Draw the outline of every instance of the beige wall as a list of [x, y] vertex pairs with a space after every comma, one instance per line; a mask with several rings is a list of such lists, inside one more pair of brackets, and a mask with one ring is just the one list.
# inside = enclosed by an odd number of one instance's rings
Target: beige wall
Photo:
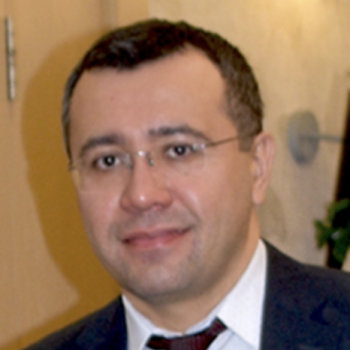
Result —
[[[319, 264], [324, 264], [324, 252], [315, 248], [315, 234], [312, 222], [317, 218], [323, 218], [326, 206], [333, 198], [336, 182], [340, 144], [321, 143], [319, 153], [312, 163], [304, 166], [297, 165], [291, 156], [287, 147], [286, 129], [289, 116], [297, 110], [311, 110], [317, 117], [321, 131], [328, 134], [342, 135], [345, 119], [347, 94], [350, 89], [350, 2], [346, 0], [335, 1], [321, 0], [200, 0], [150, 0], [150, 14], [156, 17], [172, 19], [185, 19], [199, 26], [219, 32], [239, 47], [247, 57], [254, 69], [259, 80], [265, 104], [265, 127], [275, 135], [278, 148], [274, 175], [266, 204], [260, 209], [264, 230], [263, 235], [285, 251], [302, 261]], [[345, 269], [350, 270], [350, 259], [348, 259]]]
[[134, 1], [126, 0], [104, 0], [104, 12], [107, 20], [112, 27], [128, 25], [128, 24], [145, 19], [149, 16], [149, 0], [132, 0]]

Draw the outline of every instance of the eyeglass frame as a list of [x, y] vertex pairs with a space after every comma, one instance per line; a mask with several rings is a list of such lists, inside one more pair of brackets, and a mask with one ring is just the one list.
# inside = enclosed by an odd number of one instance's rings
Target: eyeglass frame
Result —
[[[189, 145], [192, 152], [196, 152], [204, 150], [211, 147], [214, 147], [231, 142], [242, 139], [250, 138], [255, 136], [255, 134], [243, 136], [238, 135], [216, 141], [207, 142], [201, 143], [194, 143]], [[146, 151], [141, 150], [133, 152], [127, 152], [123, 153], [123, 159], [129, 159], [129, 165], [126, 161], [122, 163], [130, 170], [134, 169], [134, 164], [133, 155], [136, 155], [140, 157], [146, 158], [147, 162], [150, 167], [154, 167], [155, 165], [154, 159], [151, 156], [154, 151]], [[68, 170], [71, 171], [76, 170], [80, 171], [78, 164], [82, 161], [79, 159], [74, 162], [70, 161], [68, 165]]]

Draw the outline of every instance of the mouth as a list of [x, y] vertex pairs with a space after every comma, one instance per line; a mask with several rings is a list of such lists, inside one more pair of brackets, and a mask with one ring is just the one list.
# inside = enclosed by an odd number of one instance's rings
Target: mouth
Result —
[[123, 243], [131, 248], [140, 249], [140, 250], [159, 249], [167, 247], [175, 243], [182, 238], [189, 232], [190, 228], [179, 229], [175, 228], [159, 228], [155, 229], [135, 231], [128, 234], [122, 241]]

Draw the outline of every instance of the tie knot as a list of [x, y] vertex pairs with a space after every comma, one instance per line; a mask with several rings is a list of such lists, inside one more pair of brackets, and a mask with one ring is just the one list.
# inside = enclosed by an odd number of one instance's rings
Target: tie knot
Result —
[[216, 318], [210, 327], [200, 332], [195, 334], [172, 338], [168, 338], [157, 336], [152, 336], [148, 342], [146, 347], [156, 350], [206, 350], [209, 346], [220, 333], [227, 328]]

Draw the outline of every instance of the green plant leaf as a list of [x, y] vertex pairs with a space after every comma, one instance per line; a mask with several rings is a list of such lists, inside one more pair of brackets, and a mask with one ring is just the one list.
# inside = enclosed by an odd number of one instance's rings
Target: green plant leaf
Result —
[[343, 263], [345, 261], [348, 250], [350, 246], [350, 224], [347, 228], [343, 229], [339, 229], [339, 237], [335, 240], [334, 249], [333, 254], [334, 252], [334, 256], [339, 262]]
[[344, 199], [328, 205], [327, 216], [324, 220], [315, 220], [314, 224], [316, 231], [316, 237], [317, 245], [321, 247], [328, 243], [331, 250], [331, 253], [336, 260], [343, 264], [346, 258], [347, 253], [350, 247], [350, 199]]
[[325, 223], [321, 221], [315, 221], [314, 223], [316, 230], [316, 238], [318, 246], [321, 247], [325, 244], [331, 240], [331, 238], [335, 231], [334, 228], [330, 227], [328, 222]]

